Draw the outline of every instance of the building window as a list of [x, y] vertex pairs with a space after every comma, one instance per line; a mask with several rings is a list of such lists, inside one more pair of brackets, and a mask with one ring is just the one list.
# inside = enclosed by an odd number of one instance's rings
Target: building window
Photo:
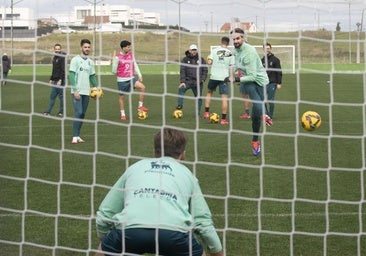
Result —
[[91, 10], [77, 10], [77, 19], [83, 19], [87, 16], [91, 16]]
[[20, 18], [20, 14], [16, 14], [12, 13], [14, 14], [6, 14], [5, 19], [7, 20], [11, 20], [13, 16], [13, 20], [18, 20]]

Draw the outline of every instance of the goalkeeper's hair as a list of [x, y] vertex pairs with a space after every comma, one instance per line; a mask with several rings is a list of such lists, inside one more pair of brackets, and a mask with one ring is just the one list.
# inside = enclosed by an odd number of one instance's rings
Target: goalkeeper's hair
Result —
[[155, 155], [156, 157], [167, 156], [174, 157], [172, 158], [178, 159], [179, 157], [185, 150], [188, 138], [187, 137], [184, 132], [175, 129], [169, 128], [164, 128], [161, 130], [155, 135], [154, 140], [154, 145]]

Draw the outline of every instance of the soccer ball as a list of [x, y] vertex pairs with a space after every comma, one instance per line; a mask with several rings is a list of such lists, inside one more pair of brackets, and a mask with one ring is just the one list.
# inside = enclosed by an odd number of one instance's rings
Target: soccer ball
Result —
[[90, 91], [90, 97], [94, 99], [99, 99], [103, 97], [103, 90], [101, 88], [93, 87]]
[[176, 109], [175, 111], [174, 109], [173, 116], [174, 118], [179, 119], [183, 118], [183, 111], [178, 109]]
[[210, 119], [210, 123], [218, 123], [219, 122], [219, 118], [220, 118], [218, 114], [216, 113], [212, 113], [210, 116], [209, 121]]
[[318, 129], [321, 125], [321, 118], [319, 114], [317, 112], [313, 111], [305, 111], [307, 112], [303, 113], [301, 120], [302, 126], [305, 130], [310, 131], [314, 131]]
[[208, 55], [206, 59], [206, 61], [208, 64], [211, 60], [212, 62], [212, 58], [211, 55]]
[[143, 120], [147, 119], [148, 115], [149, 114], [145, 111], [138, 111], [137, 115], [138, 119]]

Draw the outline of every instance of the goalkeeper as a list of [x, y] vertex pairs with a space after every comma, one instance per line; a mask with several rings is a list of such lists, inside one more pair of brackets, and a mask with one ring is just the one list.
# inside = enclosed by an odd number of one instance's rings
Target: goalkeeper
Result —
[[69, 71], [69, 81], [71, 85], [71, 91], [73, 106], [74, 106], [73, 135], [72, 144], [76, 144], [85, 142], [80, 136], [81, 129], [89, 103], [90, 86], [95, 87], [97, 86], [97, 82], [94, 65], [93, 61], [89, 58], [89, 54], [91, 49], [91, 44], [90, 40], [86, 39], [82, 39], [80, 43], [81, 53], [80, 55], [77, 55], [71, 59]]
[[106, 255], [114, 253], [121, 254], [142, 254], [147, 253], [159, 255], [190, 256], [188, 255], [198, 256], [205, 255], [202, 247], [212, 256], [223, 256], [221, 243], [215, 230], [210, 211], [201, 191], [198, 181], [189, 169], [178, 161], [185, 159], [185, 150], [187, 139], [186, 135], [181, 131], [169, 128], [164, 128], [154, 136], [154, 144], [155, 158], [141, 160], [128, 168], [105, 197], [97, 212], [96, 224], [97, 234], [101, 241], [99, 247]]

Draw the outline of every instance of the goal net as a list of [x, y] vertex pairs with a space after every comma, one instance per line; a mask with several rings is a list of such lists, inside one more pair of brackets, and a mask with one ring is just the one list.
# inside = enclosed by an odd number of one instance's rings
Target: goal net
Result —
[[[0, 100], [0, 255], [96, 255], [99, 241], [95, 230], [96, 211], [111, 187], [131, 164], [153, 156], [153, 136], [163, 127], [171, 127], [183, 130], [189, 138], [184, 163], [198, 179], [210, 209], [225, 255], [366, 255], [366, 136], [366, 58], [365, 29], [355, 25], [360, 19], [364, 1], [357, 1], [255, 1], [127, 1], [123, 4], [147, 12], [160, 12], [162, 18], [157, 23], [171, 26], [152, 26], [137, 19], [137, 10], [131, 23], [122, 24], [122, 31], [105, 32], [94, 28], [101, 28], [99, 16], [118, 17], [119, 4], [114, 1], [63, 1], [68, 22], [66, 32], [56, 29], [45, 21], [36, 23], [36, 17], [23, 16], [23, 7], [33, 9], [35, 14], [47, 13], [53, 17], [64, 17], [58, 12], [59, 1], [33, 1], [12, 1], [13, 7], [2, 1], [1, 55], [11, 57], [11, 73], [1, 75]], [[175, 119], [172, 114], [177, 104], [180, 62], [191, 44], [197, 44], [199, 55], [206, 59], [212, 46], [219, 45], [222, 36], [230, 36], [230, 29], [240, 25], [247, 31], [250, 45], [258, 46], [259, 57], [263, 55], [262, 45], [266, 42], [272, 43], [274, 54], [281, 59], [284, 70], [281, 90], [277, 90], [274, 101], [275, 107], [272, 127], [262, 126], [259, 134], [262, 150], [258, 157], [252, 155], [252, 119], [239, 119], [244, 111], [243, 99], [237, 84], [231, 84], [227, 117], [228, 125], [212, 124], [203, 117], [209, 75], [205, 81], [202, 95], [203, 103], [200, 115], [197, 115], [197, 99], [189, 89], [184, 96], [183, 118]], [[55, 44], [59, 43], [66, 54], [66, 72], [70, 67], [70, 60], [80, 53], [80, 40], [84, 38], [92, 41], [90, 57], [94, 60], [98, 83], [103, 87], [104, 98], [90, 101], [80, 134], [85, 143], [71, 144], [74, 112], [69, 83], [64, 87], [64, 116], [57, 116], [60, 102], [58, 97], [49, 115], [45, 115], [53, 86], [49, 83]], [[137, 115], [139, 91], [133, 91], [125, 95], [126, 121], [121, 120], [116, 77], [111, 71], [111, 59], [119, 50], [122, 39], [130, 41], [146, 87], [144, 103], [149, 109], [147, 119], [141, 121]], [[316, 111], [321, 117], [321, 128], [311, 132], [305, 131], [301, 124], [301, 115], [307, 111]], [[218, 90], [213, 93], [209, 112], [221, 115], [221, 97]], [[78, 23], [71, 23], [77, 3], [89, 10], [81, 13], [89, 17]], [[35, 29], [22, 30], [29, 20]], [[38, 34], [46, 28], [54, 28], [48, 33]], [[336, 31], [337, 21], [342, 29]], [[43, 6], [54, 6], [51, 11]], [[305, 16], [313, 17], [310, 21], [305, 20]], [[93, 18], [93, 10], [97, 10], [97, 15]]]

